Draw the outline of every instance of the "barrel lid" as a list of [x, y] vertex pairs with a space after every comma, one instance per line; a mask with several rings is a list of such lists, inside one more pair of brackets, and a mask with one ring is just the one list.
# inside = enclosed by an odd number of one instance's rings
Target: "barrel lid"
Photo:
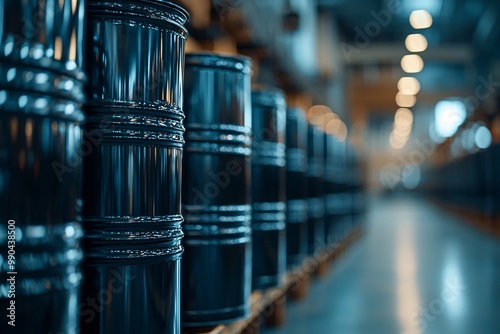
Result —
[[283, 91], [277, 88], [258, 88], [252, 90], [252, 104], [264, 105], [274, 107], [286, 107], [286, 100], [285, 95]]
[[295, 118], [306, 119], [306, 115], [305, 112], [302, 108], [296, 107], [288, 107], [287, 110], [287, 117], [291, 118]]
[[156, 2], [161, 5], [174, 10], [178, 11], [181, 15], [185, 16], [186, 21], [189, 20], [190, 16], [188, 11], [181, 6], [177, 4], [170, 1], [164, 0], [141, 0], [144, 2]]
[[199, 52], [195, 53], [189, 53], [185, 55], [185, 62], [186, 66], [192, 66], [211, 67], [224, 69], [228, 69], [241, 72], [247, 74], [251, 74], [251, 69], [252, 63], [250, 58], [245, 56], [237, 55], [233, 55], [220, 53], [204, 52]]
[[88, 0], [87, 11], [93, 15], [104, 16], [111, 16], [124, 15], [134, 17], [141, 17], [163, 21], [167, 21], [174, 24], [180, 28], [182, 34], [187, 36], [187, 31], [183, 25], [189, 20], [189, 13], [181, 6], [166, 0], [96, 0]]
[[153, 5], [156, 4], [158, 5], [166, 11], [173, 11], [183, 19], [183, 23], [187, 22], [188, 21], [190, 17], [189, 13], [186, 9], [179, 5], [175, 3], [165, 0], [140, 0], [137, 2], [140, 2]]

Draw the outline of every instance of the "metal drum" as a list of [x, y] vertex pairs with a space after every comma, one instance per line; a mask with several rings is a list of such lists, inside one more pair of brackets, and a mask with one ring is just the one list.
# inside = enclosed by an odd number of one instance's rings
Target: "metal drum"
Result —
[[[487, 149], [491, 155], [491, 165], [492, 175], [490, 180], [491, 186], [491, 192], [490, 192], [493, 203], [500, 203], [500, 173], [498, 172], [500, 169], [500, 144], [495, 143]], [[500, 206], [492, 204], [491, 213], [493, 219], [492, 224], [492, 228], [494, 233], [500, 233]]]
[[343, 226], [343, 237], [347, 236], [353, 228], [353, 222], [355, 207], [356, 192], [355, 187], [354, 161], [353, 158], [353, 148], [346, 142], [346, 156], [344, 176], [343, 177], [345, 181], [347, 191], [347, 195], [345, 200], [346, 206], [346, 214], [344, 215]]
[[286, 116], [286, 195], [287, 199], [286, 206], [286, 226], [287, 264], [289, 268], [300, 265], [308, 253], [308, 241], [307, 236], [308, 232], [307, 217], [307, 145], [307, 123], [304, 110], [296, 108], [288, 108]]
[[253, 133], [252, 152], [252, 229], [253, 241], [252, 272], [252, 289], [263, 289], [280, 285], [286, 269], [286, 238], [285, 223], [286, 193], [285, 189], [286, 173], [285, 166], [286, 162], [285, 153], [286, 101], [283, 92], [275, 89], [268, 89], [264, 90], [253, 90], [252, 95], [252, 129]]
[[250, 311], [251, 277], [251, 216], [250, 183], [251, 127], [251, 93], [250, 86], [251, 64], [249, 58], [224, 56], [208, 53], [186, 55], [185, 94], [184, 102], [186, 114], [186, 143], [183, 170], [183, 181], [182, 200], [185, 223], [183, 227], [185, 235], [183, 243], [185, 248], [182, 264], [182, 325], [186, 327], [196, 327], [213, 326], [246, 317]]
[[324, 190], [325, 212], [325, 243], [329, 244], [334, 241], [335, 228], [337, 209], [337, 201], [336, 194], [337, 188], [335, 182], [336, 181], [335, 174], [335, 152], [336, 138], [332, 135], [326, 132], [323, 134], [324, 142]]
[[366, 201], [366, 197], [364, 189], [363, 173], [362, 166], [362, 162], [359, 158], [359, 156], [353, 146], [352, 149], [352, 184], [354, 194], [352, 199], [353, 211], [353, 228], [358, 224], [362, 223], [366, 209], [367, 205]]
[[0, 329], [0, 333], [78, 333], [78, 312], [81, 275], [79, 264], [83, 255], [80, 245], [82, 230], [80, 222], [81, 208], [81, 152], [83, 114], [82, 110], [84, 77], [82, 70], [82, 50], [84, 1], [59, 1], [51, 4], [35, 1], [2, 0], [0, 4], [0, 204], [0, 269], [3, 273], [0, 285], [0, 307], [3, 313]]
[[324, 236], [325, 232], [324, 221], [324, 207], [323, 188], [324, 166], [324, 143], [323, 132], [310, 123], [308, 126], [308, 158], [307, 181], [308, 207], [308, 250], [309, 254], [314, 254], [320, 247], [324, 246]]
[[88, 115], [88, 131], [92, 140], [85, 162], [84, 195], [85, 260], [84, 265], [85, 278], [82, 291], [81, 324], [84, 333], [180, 333], [180, 259], [183, 251], [180, 241], [183, 235], [181, 228], [182, 220], [180, 202], [183, 127], [182, 95], [184, 56], [184, 44], [188, 34], [183, 25], [188, 17], [187, 11], [166, 1], [89, 1], [87, 8], [89, 89], [91, 99], [85, 108]]
[[346, 142], [335, 139], [334, 152], [335, 159], [333, 167], [334, 193], [329, 196], [330, 213], [334, 221], [333, 240], [335, 242], [339, 242], [346, 236], [349, 220], [351, 204], [351, 197], [349, 185], [350, 175], [347, 153]]

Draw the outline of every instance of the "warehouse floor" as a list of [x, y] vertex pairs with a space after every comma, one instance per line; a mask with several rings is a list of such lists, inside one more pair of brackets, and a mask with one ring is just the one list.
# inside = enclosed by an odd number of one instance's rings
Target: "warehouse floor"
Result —
[[385, 334], [480, 334], [499, 333], [500, 327], [500, 241], [464, 223], [423, 199], [406, 195], [395, 195], [371, 200], [365, 233], [347, 252], [334, 263], [328, 276], [316, 280], [311, 287], [308, 297], [302, 301], [289, 303], [286, 323], [278, 329], [267, 328], [261, 331], [266, 334], [292, 333]]

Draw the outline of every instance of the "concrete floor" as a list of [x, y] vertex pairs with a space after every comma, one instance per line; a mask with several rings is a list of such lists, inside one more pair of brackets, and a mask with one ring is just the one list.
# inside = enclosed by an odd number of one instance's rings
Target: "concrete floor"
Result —
[[500, 240], [489, 236], [467, 225], [423, 199], [395, 194], [389, 197], [372, 199], [367, 217], [366, 233], [340, 258], [334, 263], [328, 276], [314, 281], [307, 298], [301, 301], [288, 303], [287, 322], [282, 327], [262, 329], [262, 333], [269, 334], [293, 333], [384, 334], [500, 334]]

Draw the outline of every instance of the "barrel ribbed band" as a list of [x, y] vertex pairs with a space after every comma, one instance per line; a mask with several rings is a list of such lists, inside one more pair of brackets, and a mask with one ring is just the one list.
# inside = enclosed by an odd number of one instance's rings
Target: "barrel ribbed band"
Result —
[[250, 222], [252, 211], [251, 206], [246, 204], [236, 205], [225, 205], [217, 206], [213, 205], [209, 206], [195, 205], [183, 204], [184, 216], [186, 221], [185, 225], [194, 224], [210, 224], [240, 223], [244, 225]]
[[251, 128], [228, 124], [213, 125], [189, 124], [187, 127], [185, 151], [195, 153], [230, 154], [237, 155], [250, 156], [252, 152], [250, 145], [251, 141]]
[[167, 111], [161, 112], [151, 107], [142, 109], [130, 109], [117, 106], [113, 107], [98, 107], [94, 106], [85, 108], [89, 114], [87, 127], [94, 137], [103, 143], [109, 142], [130, 144], [135, 143], [143, 143], [165, 146], [182, 147], [184, 143], [184, 136], [183, 115], [175, 110], [171, 109]]
[[[22, 225], [19, 220], [16, 229], [16, 270], [22, 277], [22, 281], [16, 285], [16, 294], [23, 296], [47, 293], [47, 290], [65, 290], [77, 286], [80, 282], [82, 277], [79, 268], [79, 264], [83, 257], [83, 253], [79, 245], [83, 232], [80, 223], [72, 222], [53, 224], [38, 224]], [[7, 248], [7, 229], [1, 228], [0, 233], [0, 246]], [[8, 290], [7, 282], [0, 282], [0, 298], [6, 298]], [[0, 261], [0, 270], [5, 273], [10, 271], [7, 261]]]
[[298, 199], [294, 200], [288, 200], [287, 203], [287, 223], [302, 223], [307, 220], [308, 214], [308, 204], [307, 200], [301, 200]]
[[263, 230], [267, 231], [274, 230], [282, 230], [285, 228], [286, 210], [286, 204], [283, 202], [259, 202], [253, 203], [252, 210], [252, 227], [256, 230]]
[[286, 167], [288, 172], [307, 172], [307, 154], [305, 150], [300, 148], [286, 148]]
[[254, 141], [253, 148], [252, 165], [264, 165], [271, 166], [284, 167], [286, 163], [285, 154], [285, 144], [276, 142], [265, 141], [255, 142]]
[[316, 197], [314, 198], [308, 198], [308, 206], [309, 218], [321, 218], [324, 214], [325, 210], [324, 203], [324, 199], [321, 197], [318, 198]]
[[120, 216], [84, 217], [84, 225], [86, 230], [85, 245], [87, 263], [113, 263], [117, 261], [138, 261], [142, 263], [146, 261], [173, 260], [179, 259], [183, 251], [180, 241], [183, 236], [181, 225], [183, 219], [181, 215], [169, 215], [165, 216]]
[[[41, 95], [35, 107], [43, 111], [46, 107], [45, 113], [50, 113], [50, 103], [44, 101], [40, 99], [43, 95], [46, 101], [62, 99], [69, 100], [67, 103], [72, 103], [80, 107], [85, 100], [84, 87], [84, 81], [76, 79], [68, 75], [58, 73], [45, 69], [41, 69], [13, 62], [0, 62], [0, 89], [4, 89], [21, 93]], [[0, 101], [5, 99], [0, 96]], [[65, 114], [69, 114], [68, 109]]]
[[186, 223], [182, 226], [187, 238], [183, 241], [187, 245], [216, 245], [243, 244], [250, 241], [251, 231], [250, 225], [251, 217], [251, 205], [245, 205], [204, 206], [192, 205], [184, 205]]

